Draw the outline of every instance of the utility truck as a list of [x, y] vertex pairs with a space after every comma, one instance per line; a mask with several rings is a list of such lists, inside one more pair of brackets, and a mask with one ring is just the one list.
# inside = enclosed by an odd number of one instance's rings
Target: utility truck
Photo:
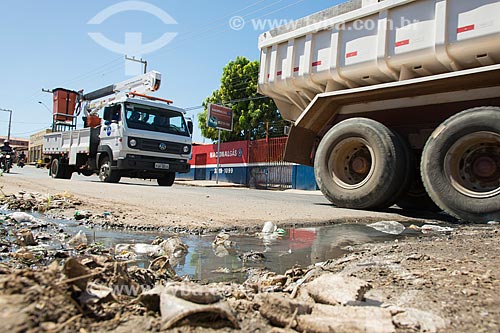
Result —
[[352, 0], [260, 35], [261, 64], [259, 78], [259, 92], [274, 99], [283, 117], [292, 123], [285, 153], [285, 160], [314, 167], [317, 184], [325, 196], [336, 206], [357, 209], [384, 209], [396, 203], [404, 208], [442, 210], [462, 220], [481, 222], [500, 220], [500, 15], [500, 0]]
[[[74, 172], [88, 176], [97, 174], [102, 182], [117, 183], [123, 177], [150, 179], [157, 179], [159, 186], [172, 186], [176, 173], [187, 173], [190, 169], [188, 162], [191, 156], [192, 143], [191, 136], [193, 126], [191, 121], [185, 118], [185, 111], [171, 105], [172, 101], [153, 97], [146, 94], [158, 90], [161, 83], [161, 74], [153, 71], [143, 75], [85, 94], [64, 89], [54, 89], [54, 132], [44, 136], [43, 153], [51, 157], [49, 174], [54, 178], [70, 179]], [[76, 130], [75, 117], [84, 112], [85, 128]]]

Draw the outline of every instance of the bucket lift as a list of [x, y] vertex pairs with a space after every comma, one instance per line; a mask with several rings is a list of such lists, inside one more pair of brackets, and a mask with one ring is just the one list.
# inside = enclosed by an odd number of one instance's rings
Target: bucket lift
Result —
[[147, 94], [159, 90], [161, 83], [161, 73], [154, 71], [149, 72], [122, 82], [110, 85], [86, 94], [83, 91], [77, 92], [61, 88], [52, 89], [54, 110], [52, 128], [53, 132], [64, 131], [76, 129], [77, 125], [77, 118], [83, 110], [84, 116], [85, 126], [94, 127], [101, 123], [97, 112], [104, 106], [111, 103], [115, 100], [122, 96], [137, 97], [164, 102], [170, 105], [173, 101], [150, 96]]

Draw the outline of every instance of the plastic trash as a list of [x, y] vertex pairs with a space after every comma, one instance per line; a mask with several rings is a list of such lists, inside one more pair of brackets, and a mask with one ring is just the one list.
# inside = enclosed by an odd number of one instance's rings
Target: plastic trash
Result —
[[145, 255], [149, 257], [159, 257], [164, 255], [164, 251], [160, 245], [154, 245], [139, 243], [135, 244], [117, 244], [115, 247], [115, 255], [122, 255], [131, 252], [140, 255]]
[[183, 243], [179, 237], [175, 236], [173, 236], [162, 242], [159, 245], [163, 251], [163, 252], [166, 256], [171, 257], [180, 258], [186, 256], [188, 252], [188, 246]]
[[9, 217], [19, 223], [26, 222], [35, 222], [37, 221], [36, 218], [29, 214], [24, 212], [15, 212], [8, 215]]
[[82, 231], [80, 230], [75, 236], [68, 241], [68, 244], [74, 247], [76, 247], [80, 245], [87, 245], [88, 240], [87, 239], [86, 234]]
[[421, 227], [422, 232], [425, 233], [435, 232], [442, 233], [448, 233], [453, 231], [454, 229], [450, 227], [444, 227], [436, 225], [425, 225]]
[[270, 233], [274, 233], [277, 229], [277, 227], [273, 222], [269, 221], [267, 221], [266, 223], [265, 221], [262, 231], [262, 233], [266, 234]]
[[398, 222], [394, 221], [381, 221], [379, 222], [373, 223], [368, 225], [368, 227], [370, 227], [376, 230], [387, 234], [398, 235], [404, 232], [405, 228], [405, 226]]
[[92, 215], [89, 212], [85, 211], [76, 211], [74, 215], [74, 217], [76, 220], [80, 220], [85, 219], [90, 217]]
[[224, 257], [229, 255], [231, 250], [235, 247], [236, 244], [233, 241], [229, 240], [230, 236], [228, 233], [222, 232], [215, 237], [214, 243], [213, 241], [212, 246], [215, 255], [218, 257]]
[[276, 231], [276, 233], [280, 236], [285, 236], [286, 234], [286, 230], [282, 229], [283, 228], [278, 228]]

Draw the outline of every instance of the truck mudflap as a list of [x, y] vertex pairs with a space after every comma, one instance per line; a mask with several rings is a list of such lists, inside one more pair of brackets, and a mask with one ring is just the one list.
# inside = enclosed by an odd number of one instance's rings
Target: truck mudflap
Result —
[[[187, 158], [184, 163], [184, 161], [174, 159], [158, 158], [145, 156], [135, 155], [127, 155], [126, 159], [121, 159], [117, 161], [116, 170], [122, 170], [135, 171], [157, 173], [174, 172], [179, 173], [188, 173], [190, 170], [190, 166], [187, 162]], [[116, 167], [112, 167], [113, 169]]]

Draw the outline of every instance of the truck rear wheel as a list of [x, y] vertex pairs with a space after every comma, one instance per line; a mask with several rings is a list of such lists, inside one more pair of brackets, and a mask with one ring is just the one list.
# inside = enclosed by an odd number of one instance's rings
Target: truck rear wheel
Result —
[[159, 186], [165, 186], [169, 187], [173, 185], [175, 180], [175, 173], [173, 172], [171, 173], [169, 173], [162, 177], [157, 179]]
[[[58, 158], [54, 158], [51, 163], [49, 173], [52, 178], [57, 179], [70, 179], [71, 177], [71, 173], [68, 169], [67, 165], [63, 164]], [[69, 178], [68, 176], [69, 173]]]
[[99, 178], [102, 182], [113, 183], [117, 183], [120, 181], [121, 177], [118, 172], [111, 169], [111, 162], [108, 156], [104, 156], [106, 157], [103, 157], [100, 164], [99, 173]]
[[436, 129], [429, 139], [424, 149], [421, 168], [423, 182], [430, 196], [438, 206], [451, 215], [462, 220], [474, 222], [486, 222], [500, 219], [500, 107], [481, 107], [464, 111], [448, 119]]
[[382, 124], [371, 119], [359, 118], [352, 118], [339, 123], [328, 132], [322, 140], [318, 148], [315, 159], [315, 174], [317, 182], [322, 192], [335, 206], [358, 209], [377, 209], [389, 207], [397, 201], [401, 194], [406, 189], [409, 178], [409, 160], [408, 151], [399, 137]]

